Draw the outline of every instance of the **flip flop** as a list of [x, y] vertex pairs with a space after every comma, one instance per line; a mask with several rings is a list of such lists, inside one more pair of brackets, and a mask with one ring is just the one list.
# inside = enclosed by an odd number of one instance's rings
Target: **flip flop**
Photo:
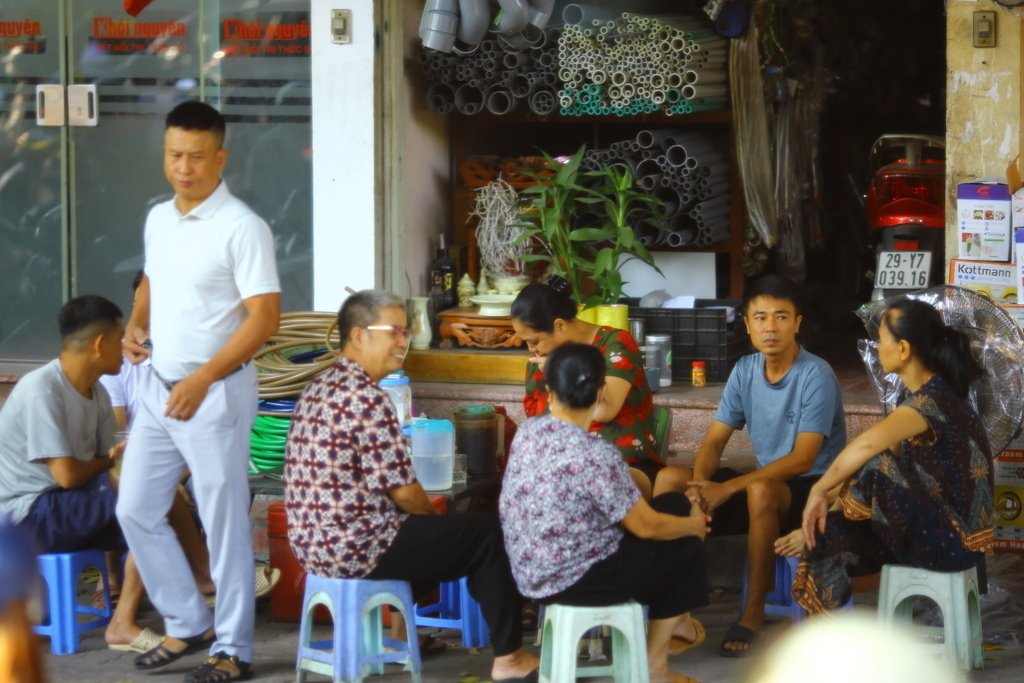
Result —
[[[281, 569], [268, 566], [257, 566], [254, 572], [254, 590], [255, 598], [259, 599], [269, 594], [281, 579]], [[216, 593], [203, 596], [205, 602], [208, 607], [213, 608], [216, 602]]]
[[118, 643], [108, 644], [108, 649], [116, 651], [133, 651], [139, 653], [145, 653], [159, 646], [163, 642], [163, 637], [148, 627], [141, 630], [139, 634], [129, 643]]
[[267, 565], [262, 567], [257, 567], [255, 574], [255, 597], [260, 598], [270, 593], [280, 580], [281, 576], [281, 569]]
[[421, 659], [425, 659], [446, 652], [449, 648], [447, 643], [443, 640], [426, 634], [419, 643], [419, 646]]
[[[91, 600], [91, 604], [94, 609], [100, 610], [104, 608], [106, 602], [103, 590], [102, 588], [98, 588], [94, 593]], [[111, 608], [112, 610], [117, 607], [120, 597], [121, 587], [110, 588], [110, 596]]]
[[185, 638], [177, 638], [187, 645], [183, 650], [176, 652], [169, 649], [164, 645], [168, 637], [163, 637], [158, 645], [135, 658], [134, 663], [136, 670], [151, 670], [163, 667], [177, 660], [186, 655], [208, 646], [214, 640], [214, 636], [207, 637], [205, 633]]
[[668, 651], [670, 655], [674, 656], [700, 645], [706, 640], [706, 630], [703, 624], [695, 618], [691, 618], [695, 631], [695, 637], [691, 640], [687, 640], [678, 636], [673, 635], [670, 640]]
[[[720, 656], [731, 658], [740, 658], [748, 655], [759, 638], [759, 634], [755, 631], [747, 627], [743, 626], [737, 622], [730, 626], [726, 632], [721, 646], [719, 652]], [[730, 649], [725, 647], [725, 644], [731, 642], [745, 643], [749, 646], [744, 649]]]

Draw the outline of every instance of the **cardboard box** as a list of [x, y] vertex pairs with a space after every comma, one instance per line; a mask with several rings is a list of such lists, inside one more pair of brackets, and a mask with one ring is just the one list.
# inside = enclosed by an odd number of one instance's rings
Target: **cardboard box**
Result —
[[977, 291], [1001, 305], [1011, 305], [1019, 302], [1020, 291], [1018, 285], [1017, 266], [1003, 262], [995, 262], [960, 259], [950, 259], [948, 279], [948, 283]]
[[1019, 551], [1024, 550], [1024, 450], [1012, 447], [1021, 445], [1019, 439], [996, 458], [994, 465], [995, 549], [1000, 550], [1010, 550]]
[[1024, 228], [1024, 155], [1018, 155], [1008, 166], [1006, 171], [1007, 185], [1011, 195], [1011, 229]]
[[1011, 234], [1010, 229], [1011, 195], [1008, 186], [1000, 180], [992, 178], [979, 178], [958, 185], [957, 194], [958, 253], [961, 259], [1006, 262], [1010, 257]]
[[[1024, 304], [1024, 227], [1014, 228], [1014, 262], [1016, 266], [1017, 283], [1018, 291], [1018, 304]], [[1020, 191], [1024, 192], [1024, 188]]]

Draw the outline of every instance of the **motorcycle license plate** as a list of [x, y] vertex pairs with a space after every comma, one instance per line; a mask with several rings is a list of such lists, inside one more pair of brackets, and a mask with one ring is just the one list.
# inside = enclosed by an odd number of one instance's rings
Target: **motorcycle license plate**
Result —
[[875, 287], [882, 289], [918, 289], [927, 287], [931, 266], [932, 253], [927, 251], [881, 251], [879, 255], [875, 278]]

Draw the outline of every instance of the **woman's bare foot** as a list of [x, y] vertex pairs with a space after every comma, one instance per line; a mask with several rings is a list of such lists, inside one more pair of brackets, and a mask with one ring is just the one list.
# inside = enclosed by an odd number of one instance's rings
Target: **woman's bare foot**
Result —
[[502, 680], [519, 678], [527, 676], [539, 667], [539, 658], [521, 647], [513, 653], [495, 658], [492, 666], [491, 677], [494, 683], [501, 683]]
[[142, 629], [139, 625], [133, 623], [131, 624], [123, 625], [112, 622], [107, 628], [105, 632], [105, 640], [108, 645], [129, 644], [133, 642], [137, 636], [141, 633]]
[[693, 619], [689, 613], [684, 618], [680, 619], [673, 631], [672, 636], [683, 640], [691, 644], [698, 636], [698, 632]]
[[805, 547], [805, 537], [802, 529], [796, 529], [788, 534], [777, 539], [774, 544], [774, 551], [779, 555], [789, 557], [797, 557], [802, 553]]

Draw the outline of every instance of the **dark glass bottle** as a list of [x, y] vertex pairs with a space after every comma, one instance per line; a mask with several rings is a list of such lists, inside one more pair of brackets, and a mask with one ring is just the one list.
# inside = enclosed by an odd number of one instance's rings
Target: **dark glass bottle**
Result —
[[455, 307], [458, 301], [456, 288], [457, 276], [457, 268], [454, 260], [448, 256], [445, 238], [442, 234], [439, 238], [436, 257], [430, 267], [429, 275], [431, 294], [435, 307], [435, 312]]

